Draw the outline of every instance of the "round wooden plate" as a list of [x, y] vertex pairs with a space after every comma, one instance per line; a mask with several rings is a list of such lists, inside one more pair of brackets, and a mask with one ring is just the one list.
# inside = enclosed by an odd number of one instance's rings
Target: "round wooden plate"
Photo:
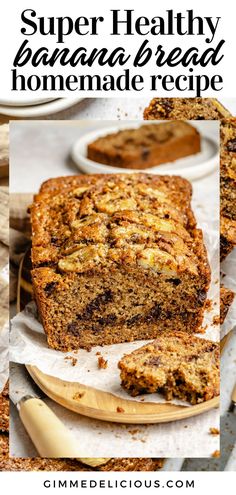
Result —
[[[37, 385], [41, 388], [46, 395], [63, 406], [77, 413], [96, 419], [112, 422], [136, 424], [161, 423], [183, 419], [203, 413], [219, 405], [219, 396], [213, 399], [194, 406], [179, 406], [168, 403], [163, 404], [145, 403], [127, 399], [122, 399], [110, 393], [104, 392], [91, 387], [85, 386], [75, 382], [69, 382], [44, 374], [36, 366], [27, 366], [27, 369]], [[117, 412], [117, 408], [119, 408], [122, 412]]]
[[[194, 406], [180, 406], [169, 403], [162, 404], [138, 402], [134, 400], [124, 399], [118, 397], [110, 393], [104, 392], [94, 388], [86, 386], [76, 382], [68, 382], [44, 373], [34, 366], [28, 364], [27, 369], [33, 379], [40, 389], [50, 398], [61, 405], [77, 413], [88, 417], [111, 422], [134, 424], [140, 424], [161, 423], [180, 420], [201, 414], [211, 409], [219, 406], [219, 396], [210, 400]], [[25, 304], [32, 299], [32, 289], [30, 281], [30, 268], [29, 255], [30, 251], [27, 251], [21, 264], [19, 272], [18, 289], [18, 309], [22, 310]]]

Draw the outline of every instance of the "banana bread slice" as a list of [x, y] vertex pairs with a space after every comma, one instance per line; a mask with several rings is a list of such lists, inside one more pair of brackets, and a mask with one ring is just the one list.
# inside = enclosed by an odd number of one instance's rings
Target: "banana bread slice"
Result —
[[225, 287], [221, 286], [220, 291], [220, 324], [223, 324], [224, 322], [230, 307], [233, 302], [235, 293], [232, 290]]
[[32, 278], [35, 297], [50, 347], [64, 351], [92, 346], [144, 339], [155, 338], [158, 329], [172, 328], [174, 324], [177, 329], [195, 333], [202, 321], [206, 296], [210, 280], [210, 271], [201, 231], [197, 229], [195, 219], [190, 206], [191, 186], [189, 182], [179, 177], [138, 174], [76, 176], [51, 180], [44, 184], [31, 209], [32, 231]]
[[96, 162], [123, 168], [136, 169], [144, 169], [173, 161], [186, 156], [198, 153], [200, 150], [200, 136], [196, 128], [185, 122], [167, 122], [158, 124], [142, 125], [141, 127], [133, 129], [126, 129], [101, 137], [89, 144], [87, 150], [88, 158]]
[[159, 119], [164, 120], [168, 119], [183, 120], [220, 120], [223, 118], [227, 118], [231, 116], [230, 112], [216, 99], [210, 98], [202, 98], [198, 97], [194, 98], [161, 98], [157, 97], [152, 99], [148, 107], [144, 111], [144, 120], [157, 120]]
[[196, 404], [211, 399], [219, 394], [220, 381], [219, 366], [219, 344], [214, 342], [190, 335], [185, 332], [169, 331], [165, 332], [160, 332], [155, 341], [136, 350], [122, 358], [118, 365], [121, 371], [121, 379], [123, 387], [126, 389], [134, 396], [145, 393], [162, 392], [167, 400], [171, 400], [175, 397]]

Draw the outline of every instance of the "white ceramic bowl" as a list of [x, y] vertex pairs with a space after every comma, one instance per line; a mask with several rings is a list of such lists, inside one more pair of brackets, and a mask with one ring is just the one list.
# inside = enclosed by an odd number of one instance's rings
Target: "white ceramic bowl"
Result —
[[56, 99], [40, 104], [35, 105], [19, 106], [0, 106], [0, 113], [8, 116], [25, 118], [30, 117], [39, 117], [52, 114], [66, 109], [78, 103], [84, 99], [82, 98], [76, 97], [62, 98]]
[[54, 100], [52, 99], [54, 98], [42, 98], [36, 97], [28, 98], [21, 95], [23, 94], [19, 94], [19, 99], [15, 98], [0, 98], [0, 105], [4, 106], [17, 107], [31, 106], [43, 104], [43, 103]]

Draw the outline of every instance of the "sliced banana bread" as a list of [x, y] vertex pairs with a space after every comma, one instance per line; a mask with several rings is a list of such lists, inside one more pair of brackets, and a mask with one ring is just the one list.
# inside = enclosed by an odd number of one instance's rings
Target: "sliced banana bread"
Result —
[[198, 153], [200, 150], [200, 136], [197, 129], [185, 122], [166, 122], [157, 124], [143, 125], [140, 127], [132, 129], [126, 129], [101, 137], [89, 144], [87, 150], [88, 158], [99, 163], [123, 168], [136, 169], [145, 169], [165, 163], [173, 161], [186, 156]]
[[179, 177], [147, 175], [143, 174], [79, 176], [49, 180], [42, 188], [31, 209], [32, 229], [32, 277], [35, 296], [50, 347], [64, 351], [79, 348], [155, 337], [158, 329], [175, 328], [195, 333], [202, 321], [206, 296], [210, 280], [210, 271], [201, 231], [197, 229], [195, 219], [190, 206], [191, 186], [189, 182]]
[[136, 350], [122, 358], [118, 365], [121, 371], [121, 379], [123, 387], [126, 389], [134, 396], [145, 393], [153, 393], [158, 392], [163, 393], [166, 399], [170, 400], [176, 397], [187, 401], [192, 404], [196, 404], [211, 399], [219, 394], [220, 381], [219, 364], [220, 353], [219, 350], [219, 344], [217, 343], [190, 335], [184, 332], [170, 331], [160, 332], [155, 341]]

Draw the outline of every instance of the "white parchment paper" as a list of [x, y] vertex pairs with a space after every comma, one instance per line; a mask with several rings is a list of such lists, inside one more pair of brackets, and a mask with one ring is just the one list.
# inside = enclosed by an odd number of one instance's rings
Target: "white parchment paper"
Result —
[[[0, 328], [0, 392], [2, 391], [8, 379], [9, 375], [9, 324], [7, 321], [3, 327], [4, 328]], [[0, 274], [0, 278], [7, 284], [9, 283], [9, 266], [8, 264], [1, 270]]]
[[9, 375], [9, 325], [10, 324], [6, 323], [0, 332], [0, 393], [1, 393], [8, 379]]
[[9, 264], [6, 264], [3, 269], [2, 269], [0, 273], [0, 276], [8, 285], [9, 281]]

